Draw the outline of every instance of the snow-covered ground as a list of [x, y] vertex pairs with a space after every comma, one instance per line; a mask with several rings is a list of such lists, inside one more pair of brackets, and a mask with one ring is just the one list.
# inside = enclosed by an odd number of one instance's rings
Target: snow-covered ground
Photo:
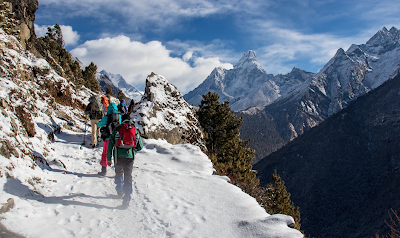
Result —
[[[8, 198], [15, 198], [15, 207], [2, 215], [2, 223], [9, 229], [26, 237], [147, 237], [302, 237], [302, 233], [286, 226], [294, 221], [290, 216], [276, 215], [271, 216], [264, 211], [253, 198], [244, 193], [237, 187], [227, 182], [227, 177], [212, 175], [212, 164], [206, 155], [196, 146], [188, 144], [182, 145], [172, 145], [163, 140], [144, 139], [145, 148], [137, 154], [133, 175], [133, 198], [128, 209], [122, 210], [120, 206], [122, 201], [117, 197], [114, 187], [114, 172], [110, 167], [107, 176], [101, 178], [96, 174], [100, 169], [99, 162], [103, 145], [93, 149], [89, 147], [90, 131], [86, 133], [86, 144], [82, 146], [84, 134], [67, 130], [57, 135], [53, 144], [54, 150], [47, 157], [51, 168], [43, 169], [45, 175], [31, 181], [40, 193], [36, 193], [28, 186], [13, 178], [0, 177], [0, 196], [3, 203]], [[38, 169], [28, 170], [20, 170], [28, 177], [35, 178]], [[17, 171], [13, 171], [14, 176], [18, 177]]]

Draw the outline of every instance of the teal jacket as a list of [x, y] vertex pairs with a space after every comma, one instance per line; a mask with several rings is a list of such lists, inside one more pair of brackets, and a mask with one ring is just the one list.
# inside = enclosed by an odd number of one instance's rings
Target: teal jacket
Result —
[[[107, 108], [107, 115], [105, 115], [98, 123], [98, 125], [100, 128], [106, 126], [107, 124], [108, 116], [106, 116], [113, 113], [118, 113], [118, 109], [116, 104], [114, 103], [110, 103], [108, 107]], [[121, 115], [119, 115], [119, 124], [121, 124]], [[108, 140], [107, 138], [106, 140]]]
[[[134, 157], [137, 151], [139, 151], [143, 148], [143, 144], [142, 140], [138, 131], [137, 132], [138, 142], [135, 148], [131, 149], [126, 149], [114, 147], [115, 143], [115, 137], [116, 133], [120, 130], [121, 124], [114, 129], [112, 134], [109, 139], [109, 142], [107, 150], [107, 160], [110, 161], [112, 160], [112, 156], [113, 154], [115, 158], [115, 151], [117, 155], [117, 158], [130, 158], [134, 159]], [[131, 121], [126, 121], [126, 120], [122, 123], [128, 123], [132, 125], [134, 125], [135, 124]]]

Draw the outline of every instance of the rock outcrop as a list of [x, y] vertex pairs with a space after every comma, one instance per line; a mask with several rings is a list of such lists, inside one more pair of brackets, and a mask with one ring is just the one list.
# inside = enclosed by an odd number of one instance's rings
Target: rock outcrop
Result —
[[146, 82], [145, 92], [140, 102], [136, 107], [133, 115], [137, 128], [141, 133], [144, 138], [152, 138], [156, 139], [161, 138], [172, 144], [180, 144], [189, 143], [199, 146], [203, 151], [207, 150], [205, 144], [198, 120], [196, 119], [193, 107], [184, 100], [181, 93], [175, 86], [171, 84], [162, 76], [153, 73], [147, 77]]
[[33, 46], [36, 38], [34, 27], [35, 13], [38, 9], [39, 5], [38, 0], [7, 0], [5, 1], [11, 3], [12, 10], [15, 14], [15, 19], [19, 21], [18, 28], [20, 31], [20, 42], [23, 47], [27, 49], [35, 51]]

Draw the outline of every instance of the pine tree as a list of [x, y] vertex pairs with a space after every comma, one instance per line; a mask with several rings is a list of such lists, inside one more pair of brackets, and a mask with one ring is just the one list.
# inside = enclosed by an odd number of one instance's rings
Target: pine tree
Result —
[[[55, 26], [47, 28], [48, 32], [47, 32], [45, 37], [41, 37], [37, 39], [36, 44], [36, 48], [41, 55], [47, 58], [47, 60], [60, 75], [67, 78], [71, 81], [77, 86], [84, 85], [86, 81], [82, 81], [82, 70], [78, 61], [72, 57], [72, 56], [64, 47], [63, 34], [60, 25], [56, 24]], [[88, 84], [84, 86], [90, 87]]]
[[264, 208], [270, 214], [280, 213], [290, 215], [295, 219], [295, 228], [300, 230], [300, 214], [297, 207], [295, 207], [290, 199], [290, 195], [286, 190], [284, 183], [275, 171], [273, 178], [274, 183], [267, 185], [267, 188], [260, 187], [260, 182], [256, 177], [256, 172], [251, 168], [255, 153], [253, 149], [248, 148], [249, 140], [245, 141], [240, 139], [240, 128], [242, 124], [242, 118], [238, 118], [231, 110], [229, 106], [229, 101], [220, 104], [218, 94], [209, 92], [207, 95], [203, 95], [203, 99], [196, 114], [201, 125], [205, 133], [205, 137], [208, 155], [212, 162], [215, 169], [216, 174], [229, 176], [231, 182], [256, 199]]
[[46, 35], [50, 40], [51, 41], [55, 42], [59, 46], [64, 47], [63, 35], [62, 32], [61, 28], [59, 24], [57, 24], [53, 27], [48, 27], [48, 33], [47, 31]]
[[15, 19], [15, 14], [13, 13], [12, 12], [11, 8], [10, 3], [3, 1], [5, 0], [0, 0], [0, 26], [7, 34], [15, 36], [19, 41], [19, 35], [20, 31], [17, 28], [18, 23], [19, 21]]
[[106, 94], [107, 94], [114, 97], [114, 95], [111, 87], [109, 85], [106, 89]]
[[90, 89], [95, 92], [100, 92], [101, 88], [99, 83], [97, 79], [96, 80], [97, 67], [92, 61], [89, 66], [85, 67], [84, 71], [82, 72], [84, 83], [84, 85], [88, 87]]
[[127, 97], [126, 96], [123, 92], [124, 91], [120, 90], [117, 95], [117, 98], [121, 101], [123, 99], [125, 99], [125, 101]]
[[201, 102], [197, 115], [200, 123], [207, 134], [207, 138], [206, 143], [209, 153], [214, 153], [218, 155], [220, 162], [224, 162], [221, 156], [228, 142], [238, 138], [240, 135], [239, 129], [242, 123], [242, 118], [238, 118], [234, 115], [229, 106], [229, 101], [222, 103], [219, 102], [219, 98], [218, 94], [209, 92], [207, 95], [203, 95], [203, 99]]
[[256, 172], [252, 168], [252, 162], [254, 158], [255, 151], [247, 147], [250, 141], [244, 141], [240, 139], [240, 128], [242, 124], [242, 118], [238, 118], [231, 110], [229, 106], [229, 101], [220, 104], [218, 94], [210, 92], [204, 96], [197, 112], [198, 119], [206, 134], [206, 145], [208, 150], [208, 154], [212, 161], [217, 174], [229, 176], [231, 183], [240, 187], [246, 192], [250, 194], [259, 185], [259, 181], [256, 177]]
[[284, 214], [289, 215], [293, 217], [295, 221], [295, 228], [300, 230], [300, 219], [301, 221], [300, 215], [299, 208], [294, 205], [290, 198], [290, 193], [286, 189], [285, 183], [277, 173], [277, 170], [275, 170], [271, 178], [273, 183], [267, 184], [264, 196], [263, 197], [263, 206], [268, 213], [273, 214]]

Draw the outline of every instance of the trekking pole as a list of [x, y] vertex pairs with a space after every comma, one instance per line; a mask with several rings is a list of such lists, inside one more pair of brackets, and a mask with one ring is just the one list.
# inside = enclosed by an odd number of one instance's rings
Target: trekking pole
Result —
[[88, 120], [86, 115], [85, 120], [85, 124], [84, 137], [82, 145], [85, 145], [85, 140], [87, 125], [87, 120]]
[[114, 168], [117, 163], [117, 147], [114, 147], [115, 152], [114, 159]]

